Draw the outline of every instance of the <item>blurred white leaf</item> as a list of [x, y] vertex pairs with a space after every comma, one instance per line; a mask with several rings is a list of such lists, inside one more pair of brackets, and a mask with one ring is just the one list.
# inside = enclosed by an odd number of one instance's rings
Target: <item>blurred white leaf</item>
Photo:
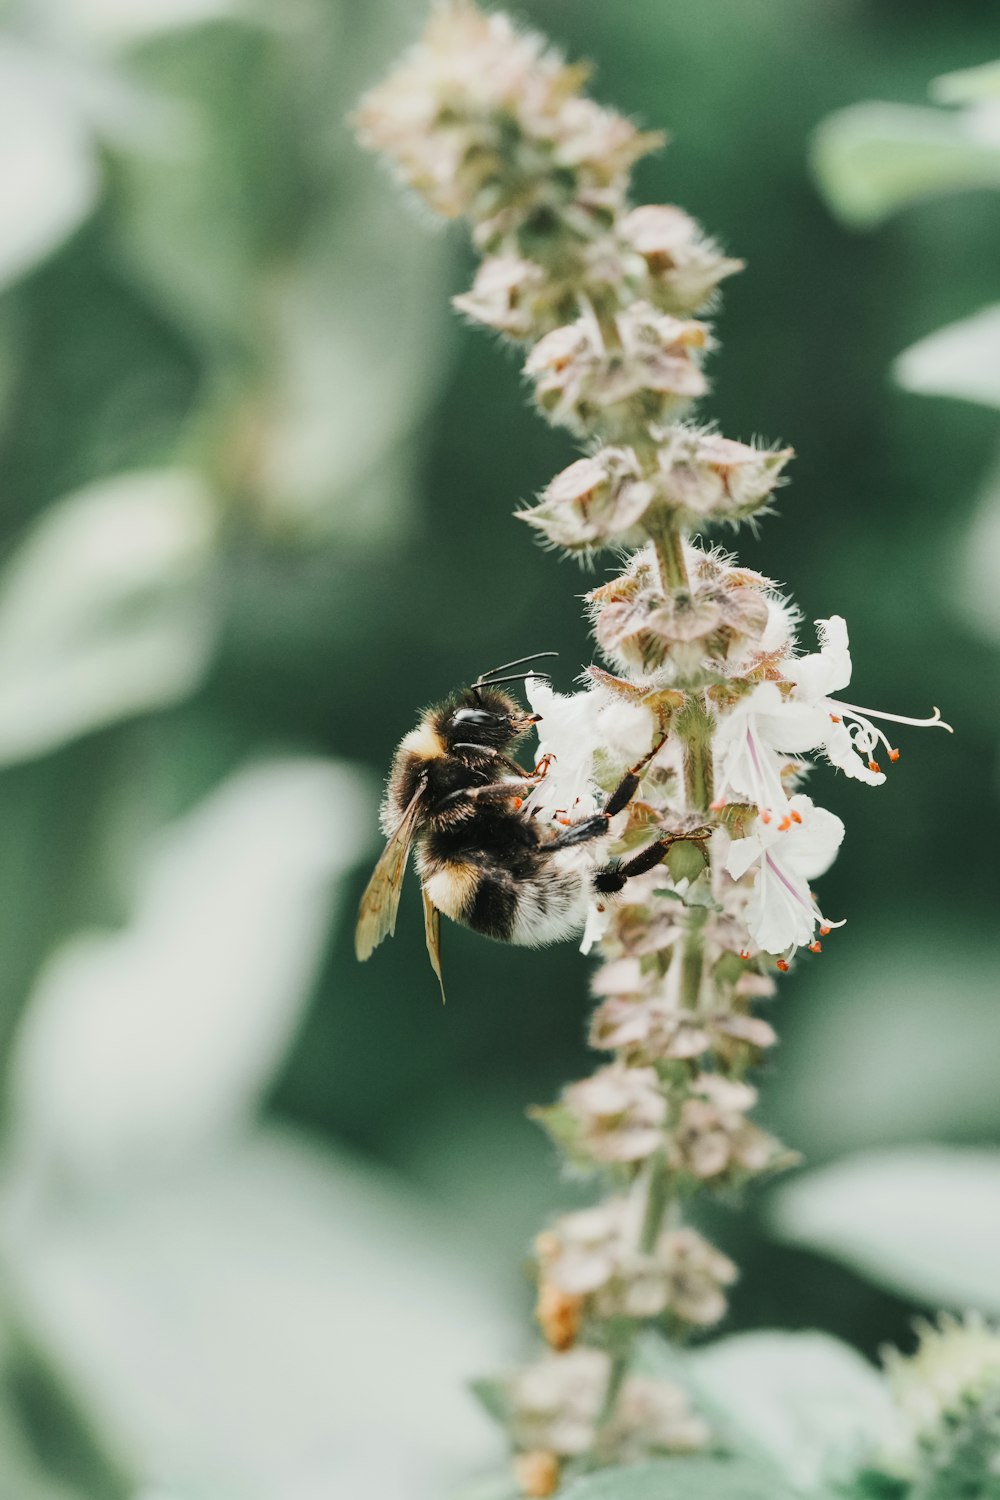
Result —
[[[405, 471], [414, 462], [405, 445], [435, 395], [443, 366], [442, 336], [448, 326], [441, 240], [409, 227], [393, 186], [364, 164], [365, 174], [345, 174], [344, 190], [350, 182], [350, 212], [338, 199], [336, 215], [316, 233], [291, 274], [276, 290], [272, 309], [277, 336], [272, 411], [267, 415], [260, 478], [264, 505], [281, 525], [363, 534], [399, 524], [395, 509], [410, 487]], [[358, 489], [387, 466], [382, 493], [395, 504], [375, 506]]]
[[[963, 1132], [988, 1138], [995, 1128], [997, 1115], [996, 1057], [1000, 1051], [1000, 1009], [996, 1002], [996, 951], [988, 935], [931, 931], [929, 924], [882, 931], [874, 941], [846, 945], [802, 978], [809, 990], [783, 1045], [783, 1066], [772, 1096], [771, 1120], [783, 1138], [793, 1140], [808, 1158], [836, 1156], [868, 1147]], [[942, 994], [948, 994], [947, 1010], [942, 1010]]]
[[133, 925], [119, 934], [79, 934], [57, 951], [40, 976], [15, 1043], [12, 1074], [16, 1141], [27, 1168], [60, 1169], [85, 1178], [148, 1170], [180, 1156], [243, 1121], [270, 1080], [302, 1013], [328, 929], [332, 881], [353, 863], [366, 837], [366, 797], [357, 777], [342, 767], [319, 760], [289, 760], [258, 764], [235, 775], [159, 838], [137, 890]]
[[251, 0], [34, 0], [35, 21], [51, 34], [106, 45], [122, 46], [140, 42], [163, 33], [241, 16], [251, 8]]
[[896, 380], [904, 388], [917, 393], [949, 396], [1000, 408], [1000, 304], [994, 304], [969, 317], [949, 325], [922, 339], [899, 356], [893, 367]]
[[92, 1419], [138, 1472], [173, 1495], [242, 1495], [260, 1500], [438, 1500], [464, 1473], [499, 1459], [499, 1440], [462, 1383], [502, 1354], [506, 1313], [482, 1291], [477, 1275], [456, 1255], [449, 1221], [411, 1197], [402, 1181], [319, 1148], [291, 1131], [268, 1130], [224, 1154], [193, 1158], [186, 1173], [123, 1195], [97, 1195], [88, 1202], [17, 1211], [8, 1201], [4, 1240], [20, 1307], [85, 1401]]
[[923, 1145], [858, 1155], [799, 1177], [771, 1198], [771, 1224], [780, 1237], [831, 1256], [893, 1291], [935, 1307], [1000, 1313], [1000, 1151]]
[[938, 102], [949, 104], [961, 104], [984, 100], [1000, 98], [1000, 59], [974, 67], [952, 72], [938, 77], [931, 83], [931, 94]]
[[849, 106], [825, 118], [813, 135], [810, 160], [819, 186], [832, 210], [850, 225], [861, 228], [875, 226], [911, 202], [939, 192], [1000, 185], [1000, 139], [992, 138], [972, 111], [952, 113], [924, 107], [872, 102]]
[[962, 616], [977, 632], [995, 640], [1000, 639], [1000, 590], [997, 585], [1000, 574], [1000, 463], [987, 481], [962, 543], [959, 561], [959, 575], [951, 597]]
[[179, 700], [193, 690], [208, 664], [216, 634], [209, 573], [214, 537], [214, 512], [208, 495], [195, 474], [166, 470], [121, 475], [88, 487], [47, 508], [0, 574], [0, 765], [42, 754], [96, 727]]
[[44, 55], [5, 40], [0, 41], [0, 289], [11, 283], [56, 249], [93, 209], [99, 192], [100, 174], [96, 150], [87, 125], [74, 100], [61, 85], [58, 74], [47, 68]]
[[707, 1411], [720, 1418], [737, 1451], [757, 1452], [771, 1460], [791, 1484], [812, 1494], [820, 1483], [844, 1476], [868, 1458], [872, 1450], [895, 1429], [895, 1412], [884, 1380], [878, 1371], [849, 1346], [819, 1331], [790, 1332], [750, 1332], [723, 1339], [690, 1356], [684, 1365], [693, 1380], [695, 1396], [705, 1402]]

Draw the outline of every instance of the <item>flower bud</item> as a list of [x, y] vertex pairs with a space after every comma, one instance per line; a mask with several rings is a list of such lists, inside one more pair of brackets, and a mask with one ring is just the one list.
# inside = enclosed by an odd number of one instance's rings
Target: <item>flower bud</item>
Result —
[[664, 205], [644, 205], [632, 210], [618, 225], [618, 233], [624, 248], [641, 258], [646, 265], [642, 295], [660, 310], [677, 315], [688, 315], [701, 309], [710, 299], [720, 281], [743, 268], [743, 262], [722, 256], [714, 242], [704, 236], [696, 222], [680, 208]]
[[685, 551], [690, 587], [665, 593], [651, 547], [635, 554], [620, 577], [587, 595], [597, 641], [609, 660], [626, 670], [646, 675], [669, 667], [674, 681], [685, 682], [714, 664], [720, 667], [743, 660], [767, 630], [770, 618], [766, 591], [771, 587], [769, 580], [749, 570], [730, 566], [724, 555], [688, 546]]
[[657, 503], [673, 514], [682, 526], [694, 528], [709, 522], [736, 522], [761, 510], [769, 501], [784, 466], [794, 454], [790, 448], [778, 450], [762, 449], [728, 439], [719, 434], [678, 425], [661, 434], [653, 477]]
[[579, 95], [588, 70], [570, 65], [540, 37], [517, 29], [503, 13], [486, 14], [462, 0], [435, 9], [422, 38], [390, 75], [364, 98], [354, 120], [362, 144], [386, 153], [402, 179], [442, 216], [471, 218], [479, 247], [493, 251], [509, 238], [537, 234], [541, 224], [558, 238], [588, 230], [590, 215], [608, 223], [624, 198], [628, 173], [639, 158], [660, 144], [661, 136], [639, 132], [625, 117]]
[[586, 553], [607, 545], [619, 546], [640, 545], [646, 540], [646, 533], [637, 526], [653, 495], [653, 488], [642, 476], [634, 454], [630, 449], [607, 447], [591, 457], [580, 459], [554, 477], [543, 493], [539, 504], [530, 510], [518, 512], [518, 517], [540, 531], [550, 543], [566, 550]]
[[555, 1493], [559, 1486], [560, 1474], [560, 1461], [554, 1453], [543, 1450], [535, 1450], [530, 1452], [517, 1454], [513, 1461], [515, 1478], [524, 1496], [529, 1500], [544, 1500]]
[[568, 1087], [563, 1093], [562, 1103], [579, 1126], [578, 1146], [595, 1162], [627, 1162], [643, 1160], [662, 1145], [667, 1108], [655, 1069], [651, 1067], [631, 1068], [619, 1062], [599, 1070], [589, 1078]]
[[653, 424], [666, 422], [694, 399], [706, 393], [707, 384], [696, 357], [709, 344], [706, 325], [657, 313], [648, 303], [636, 302], [616, 314], [610, 342], [592, 314], [551, 332], [534, 347], [525, 364], [525, 373], [534, 386], [536, 403], [555, 425], [564, 425], [582, 435], [595, 434], [614, 444]]
[[[514, 1376], [508, 1387], [512, 1434], [516, 1446], [527, 1454], [542, 1452], [567, 1460], [593, 1450], [610, 1373], [610, 1359], [606, 1351], [579, 1346], [564, 1354], [547, 1354]], [[685, 1392], [668, 1382], [633, 1375], [625, 1378], [613, 1417], [602, 1428], [602, 1453], [621, 1462], [634, 1462], [656, 1452], [693, 1452], [705, 1446], [709, 1435], [706, 1423], [692, 1413]]]
[[635, 1248], [638, 1230], [628, 1198], [617, 1196], [594, 1208], [565, 1215], [535, 1241], [543, 1287], [575, 1299], [586, 1315], [602, 1322], [612, 1318], [642, 1319], [668, 1317], [674, 1322], [703, 1327], [719, 1320], [726, 1309], [724, 1290], [736, 1277], [735, 1265], [692, 1229], [680, 1228], [662, 1232], [648, 1252]]
[[584, 1299], [581, 1295], [564, 1289], [552, 1281], [542, 1280], [539, 1285], [535, 1316], [543, 1336], [550, 1347], [559, 1352], [572, 1348], [581, 1327]]
[[692, 1080], [690, 1095], [681, 1106], [678, 1127], [671, 1138], [678, 1166], [700, 1180], [715, 1180], [762, 1172], [776, 1160], [780, 1149], [777, 1141], [745, 1118], [745, 1112], [756, 1103], [756, 1091], [748, 1085], [716, 1074], [705, 1073]]

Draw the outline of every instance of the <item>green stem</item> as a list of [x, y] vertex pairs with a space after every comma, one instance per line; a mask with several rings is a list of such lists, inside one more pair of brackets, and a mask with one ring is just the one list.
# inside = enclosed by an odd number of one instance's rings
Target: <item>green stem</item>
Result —
[[712, 722], [702, 694], [690, 693], [677, 719], [677, 731], [684, 742], [684, 774], [686, 796], [689, 810], [707, 814], [714, 796], [714, 780], [711, 744]]
[[649, 1161], [649, 1176], [643, 1220], [640, 1233], [639, 1250], [644, 1253], [651, 1252], [659, 1236], [664, 1216], [671, 1200], [671, 1186], [669, 1173], [664, 1155], [659, 1153]]
[[664, 595], [679, 590], [689, 590], [690, 586], [686, 566], [683, 537], [679, 529], [666, 521], [651, 533], [656, 552]]
[[688, 1009], [695, 1010], [699, 1007], [702, 986], [704, 958], [703, 930], [708, 914], [706, 908], [692, 908], [688, 915], [687, 931], [684, 938], [681, 975], [681, 997], [683, 1005]]

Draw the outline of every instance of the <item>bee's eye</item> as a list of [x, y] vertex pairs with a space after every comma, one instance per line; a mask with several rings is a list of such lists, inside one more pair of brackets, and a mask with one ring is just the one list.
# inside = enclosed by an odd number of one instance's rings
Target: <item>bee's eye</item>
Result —
[[456, 711], [453, 717], [453, 721], [456, 725], [462, 723], [467, 725], [486, 726], [494, 726], [502, 722], [500, 717], [484, 710], [470, 709], [461, 709]]

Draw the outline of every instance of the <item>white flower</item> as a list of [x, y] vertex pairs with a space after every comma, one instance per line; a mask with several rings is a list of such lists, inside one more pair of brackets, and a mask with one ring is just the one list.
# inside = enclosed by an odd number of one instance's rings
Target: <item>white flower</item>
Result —
[[797, 794], [788, 801], [788, 820], [758, 817], [753, 833], [731, 843], [724, 867], [736, 881], [754, 869], [754, 887], [744, 915], [752, 941], [763, 951], [774, 955], [812, 942], [816, 927], [827, 929], [844, 924], [824, 918], [810, 890], [809, 881], [825, 872], [833, 861], [844, 835], [843, 821], [828, 811], [814, 805], [809, 797]]
[[852, 669], [846, 623], [840, 616], [816, 622], [821, 651], [785, 661], [783, 671], [793, 690], [786, 697], [775, 682], [762, 682], [720, 719], [715, 738], [717, 780], [722, 801], [732, 794], [747, 796], [764, 812], [787, 816], [788, 801], [780, 780], [780, 757], [822, 749], [831, 763], [849, 776], [879, 786], [886, 778], [874, 756], [879, 744], [884, 746], [891, 762], [899, 757], [884, 733], [870, 721], [874, 718], [917, 726], [939, 725], [951, 732], [950, 726], [942, 722], [938, 710], [923, 720], [858, 707], [830, 696], [849, 684]]
[[776, 753], [797, 754], [817, 747], [825, 731], [824, 714], [814, 706], [795, 703], [784, 697], [774, 682], [764, 682], [739, 701], [719, 722], [714, 741], [715, 764], [721, 803], [733, 794], [748, 797], [763, 813], [787, 816], [788, 799], [781, 781], [782, 758]]
[[931, 716], [920, 719], [859, 707], [830, 696], [849, 685], [852, 669], [846, 623], [840, 616], [816, 622], [821, 651], [787, 662], [785, 676], [795, 684], [792, 699], [797, 705], [816, 709], [821, 715], [822, 736], [816, 742], [816, 748], [822, 748], [832, 764], [851, 777], [877, 786], [886, 779], [875, 756], [879, 746], [884, 746], [890, 761], [898, 760], [899, 751], [892, 746], [885, 733], [870, 721], [875, 719], [916, 726], [938, 725], [951, 733], [951, 726], [942, 721], [937, 707]]
[[546, 775], [525, 801], [528, 814], [566, 821], [586, 817], [598, 810], [599, 803], [593, 779], [594, 756], [600, 744], [598, 714], [600, 703], [588, 692], [565, 695], [555, 692], [545, 679], [529, 678], [526, 683], [526, 695], [534, 713], [539, 714], [537, 763], [547, 756], [551, 758]]

